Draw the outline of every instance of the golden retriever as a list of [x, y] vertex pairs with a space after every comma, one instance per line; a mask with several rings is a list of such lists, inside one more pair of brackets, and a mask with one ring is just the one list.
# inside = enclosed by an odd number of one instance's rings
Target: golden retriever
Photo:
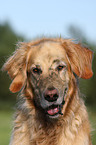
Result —
[[78, 78], [88, 79], [92, 77], [93, 73], [91, 68], [92, 60], [92, 51], [84, 47], [80, 44], [76, 44], [71, 40], [67, 39], [51, 38], [44, 38], [39, 40], [31, 42], [26, 43], [19, 43], [16, 50], [13, 55], [7, 61], [3, 66], [3, 70], [7, 71], [12, 80], [10, 87], [10, 91], [14, 93], [19, 91], [21, 92], [18, 98], [18, 105], [14, 121], [14, 125], [11, 138], [10, 145], [91, 145], [90, 130], [90, 125], [88, 120], [88, 116], [85, 105], [80, 95], [78, 87]]

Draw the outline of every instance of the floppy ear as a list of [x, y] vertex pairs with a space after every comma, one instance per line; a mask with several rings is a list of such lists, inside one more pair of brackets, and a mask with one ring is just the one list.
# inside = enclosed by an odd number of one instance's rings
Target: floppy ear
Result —
[[14, 93], [20, 91], [23, 86], [24, 86], [26, 79], [26, 60], [27, 50], [24, 45], [23, 42], [21, 46], [19, 46], [20, 48], [15, 51], [13, 55], [13, 56], [10, 57], [4, 65], [2, 69], [2, 70], [7, 71], [12, 80], [12, 82], [9, 89], [10, 89], [10, 91]]
[[93, 52], [87, 48], [80, 45], [81, 44], [76, 44], [69, 40], [65, 40], [65, 42], [63, 44], [64, 49], [65, 49], [71, 65], [72, 71], [78, 76], [82, 78], [87, 79], [91, 78], [93, 74], [92, 70], [91, 66], [92, 68], [92, 56]]
[[21, 75], [23, 74], [21, 73], [17, 75], [12, 82], [9, 89], [10, 89], [11, 92], [15, 93], [21, 90], [22, 86], [23, 87], [25, 83], [25, 76]]

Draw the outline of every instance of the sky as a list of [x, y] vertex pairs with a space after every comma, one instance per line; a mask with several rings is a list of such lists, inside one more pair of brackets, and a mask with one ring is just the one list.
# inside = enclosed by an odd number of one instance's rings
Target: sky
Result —
[[76, 27], [81, 29], [83, 34], [84, 34], [89, 41], [91, 41], [95, 42], [96, 40], [96, 0], [0, 0], [0, 24], [2, 24], [7, 21], [8, 22], [9, 22], [12, 27], [15, 31], [17, 33], [21, 35], [23, 35], [27, 38], [32, 39], [35, 37], [48, 36], [54, 36], [56, 37], [61, 36], [66, 38], [70, 38], [71, 37], [69, 32], [68, 31], [69, 27], [72, 25]]

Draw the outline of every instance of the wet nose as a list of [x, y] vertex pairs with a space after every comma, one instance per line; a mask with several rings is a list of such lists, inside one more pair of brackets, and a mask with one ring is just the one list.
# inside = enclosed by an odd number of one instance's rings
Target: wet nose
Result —
[[57, 89], [56, 89], [52, 87], [53, 88], [50, 88], [46, 89], [46, 90], [44, 94], [45, 101], [46, 100], [50, 102], [53, 102], [57, 100], [59, 96]]

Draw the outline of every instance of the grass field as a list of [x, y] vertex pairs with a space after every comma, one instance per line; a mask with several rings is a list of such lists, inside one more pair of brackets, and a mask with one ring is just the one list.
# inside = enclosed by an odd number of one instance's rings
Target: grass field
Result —
[[88, 107], [89, 117], [91, 123], [92, 129], [92, 145], [96, 145], [96, 107], [91, 108], [93, 107]]
[[11, 124], [12, 120], [12, 111], [0, 111], [0, 145], [8, 145], [9, 143], [9, 141], [11, 133], [11, 126], [12, 122]]
[[[12, 116], [13, 112], [11, 111], [5, 110], [7, 111], [1, 110], [0, 113], [0, 145], [8, 145], [9, 143], [11, 133], [12, 121]], [[96, 108], [94, 109], [92, 108], [88, 108], [89, 116], [92, 126], [94, 130], [92, 133], [92, 145], [96, 145]]]

